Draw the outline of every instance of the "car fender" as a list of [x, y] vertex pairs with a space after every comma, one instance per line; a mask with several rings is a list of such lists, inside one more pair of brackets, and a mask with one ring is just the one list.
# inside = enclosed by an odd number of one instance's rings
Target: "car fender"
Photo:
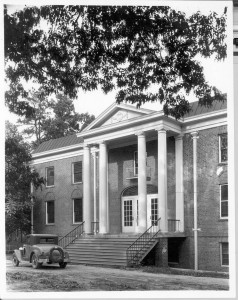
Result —
[[17, 258], [19, 261], [20, 262], [24, 261], [23, 260], [21, 251], [17, 249], [16, 250], [15, 248], [14, 253], [17, 257]]

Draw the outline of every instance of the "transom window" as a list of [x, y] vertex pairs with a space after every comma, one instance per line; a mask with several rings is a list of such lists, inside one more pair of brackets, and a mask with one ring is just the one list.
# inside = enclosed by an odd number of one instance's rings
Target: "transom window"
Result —
[[78, 183], [82, 182], [82, 161], [77, 162], [73, 163], [73, 183]]
[[82, 222], [83, 216], [82, 202], [82, 198], [77, 198], [79, 199], [73, 199], [73, 223], [77, 223]]
[[219, 136], [219, 162], [227, 162], [228, 160], [228, 148], [227, 133], [225, 133], [220, 135]]
[[223, 242], [225, 243], [221, 243], [221, 265], [224, 266], [229, 266], [229, 243], [227, 242]]
[[228, 184], [222, 184], [224, 185], [220, 185], [220, 217], [223, 218], [228, 218]]
[[54, 205], [54, 201], [47, 201], [46, 204], [46, 224], [54, 224], [55, 220], [55, 214], [54, 209], [55, 211]]
[[47, 187], [54, 186], [54, 167], [47, 167], [46, 170], [46, 185]]

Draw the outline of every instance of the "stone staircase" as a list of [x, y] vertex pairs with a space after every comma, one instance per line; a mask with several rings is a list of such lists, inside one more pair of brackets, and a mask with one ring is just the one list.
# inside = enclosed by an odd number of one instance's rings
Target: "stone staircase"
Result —
[[74, 264], [100, 265], [109, 266], [122, 266], [122, 267], [127, 265], [127, 260], [126, 251], [131, 244], [138, 238], [138, 235], [95, 235], [97, 236], [86, 235], [78, 238], [71, 244], [65, 247], [69, 254], [71, 263]]

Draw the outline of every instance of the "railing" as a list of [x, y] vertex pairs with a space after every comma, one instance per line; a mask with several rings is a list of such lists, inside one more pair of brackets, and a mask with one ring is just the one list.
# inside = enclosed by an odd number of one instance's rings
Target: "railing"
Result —
[[180, 220], [174, 219], [168, 219], [168, 232], [179, 232], [180, 230], [179, 231]]
[[59, 240], [58, 243], [62, 248], [66, 248], [69, 244], [73, 243], [79, 236], [83, 234], [84, 230], [84, 223], [86, 222], [83, 222], [80, 224], [75, 228]]
[[148, 249], [148, 247], [154, 239], [160, 230], [160, 220], [161, 218], [157, 219], [159, 220], [153, 222], [151, 226], [134, 242], [129, 246], [126, 252], [127, 256], [127, 263], [128, 265], [132, 264], [136, 264], [137, 265], [142, 257], [146, 252]]
[[[129, 179], [138, 178], [138, 170], [136, 170], [133, 168], [127, 168], [126, 171], [126, 179]], [[151, 176], [151, 169], [152, 168], [148, 167], [146, 169], [146, 174], [147, 178], [150, 178]]]
[[99, 222], [91, 222], [91, 231], [94, 235], [95, 234], [99, 232]]

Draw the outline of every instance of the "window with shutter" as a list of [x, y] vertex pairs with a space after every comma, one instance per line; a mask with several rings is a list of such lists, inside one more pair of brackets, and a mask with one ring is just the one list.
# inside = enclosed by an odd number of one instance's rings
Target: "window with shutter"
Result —
[[227, 162], [228, 160], [228, 148], [227, 133], [226, 133], [219, 135], [219, 162]]
[[82, 222], [83, 216], [82, 203], [82, 199], [73, 199], [73, 223], [77, 223]]
[[73, 163], [73, 183], [78, 183], [82, 182], [82, 161], [77, 162]]
[[220, 185], [220, 217], [223, 218], [228, 218], [228, 185], [226, 184], [222, 185]]
[[47, 167], [46, 170], [46, 185], [47, 187], [54, 186], [54, 167]]
[[54, 211], [54, 201], [47, 201], [46, 204], [46, 224], [54, 224], [55, 220]]

